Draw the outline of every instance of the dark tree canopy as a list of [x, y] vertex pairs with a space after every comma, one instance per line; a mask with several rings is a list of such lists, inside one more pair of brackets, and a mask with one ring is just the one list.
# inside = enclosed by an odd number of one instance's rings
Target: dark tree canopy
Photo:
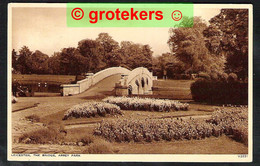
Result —
[[152, 53], [153, 53], [150, 46], [148, 45], [136, 44], [132, 42], [128, 41], [122, 41], [121, 44], [120, 52], [122, 56], [124, 59], [123, 64], [129, 68], [132, 69], [139, 67], [145, 67], [151, 70], [152, 68]]
[[207, 36], [207, 41], [206, 45], [210, 52], [214, 54], [219, 56], [224, 55], [227, 59], [226, 68], [226, 72], [230, 73], [232, 72], [237, 74], [241, 78], [246, 78], [248, 71], [248, 9], [222, 9], [220, 13], [209, 21], [210, 23], [209, 28], [205, 29], [203, 33], [206, 38]]
[[47, 73], [48, 68], [48, 64], [47, 61], [49, 58], [50, 57], [46, 54], [45, 54], [38, 50], [37, 50], [30, 56], [31, 66], [31, 72], [34, 73], [43, 74]]
[[31, 52], [27, 46], [23, 46], [19, 51], [19, 55], [17, 61], [16, 67], [13, 68], [17, 69], [21, 74], [26, 74], [31, 73], [31, 58], [30, 58], [32, 54], [32, 50]]
[[147, 68], [152, 69], [152, 54], [151, 47], [148, 45], [136, 44], [132, 42], [122, 42], [120, 47], [119, 43], [112, 38], [108, 33], [100, 33], [95, 40], [91, 39], [84, 39], [78, 42], [77, 48], [71, 47], [67, 48], [63, 48], [60, 52], [56, 52], [50, 57], [38, 50], [34, 52], [30, 51], [29, 48], [25, 46], [20, 50], [18, 56], [14, 49], [12, 52], [12, 63], [14, 70], [23, 74], [52, 74], [77, 75], [88, 72], [92, 72], [95, 73], [101, 70], [111, 67], [122, 66], [131, 69], [142, 66]]

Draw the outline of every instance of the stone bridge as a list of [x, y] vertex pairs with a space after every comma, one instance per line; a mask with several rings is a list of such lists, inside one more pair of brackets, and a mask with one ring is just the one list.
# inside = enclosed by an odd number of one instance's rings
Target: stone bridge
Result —
[[122, 96], [134, 94], [152, 94], [152, 92], [153, 80], [154, 78], [151, 71], [150, 73], [146, 68], [142, 67], [140, 67], [128, 72], [126, 75], [122, 75], [122, 77], [116, 85], [115, 87], [116, 89], [116, 95]]
[[63, 96], [67, 96], [72, 95], [79, 94], [89, 89], [106, 78], [119, 74], [121, 75], [121, 76], [120, 80], [114, 80], [115, 90], [116, 95], [122, 96], [134, 94], [151, 94], [152, 92], [153, 80], [154, 78], [151, 71], [150, 73], [146, 68], [142, 67], [137, 68], [131, 71], [125, 68], [121, 67], [112, 67], [101, 71], [91, 76], [87, 76], [84, 80], [79, 81], [75, 84], [66, 84], [62, 85], [62, 92]]

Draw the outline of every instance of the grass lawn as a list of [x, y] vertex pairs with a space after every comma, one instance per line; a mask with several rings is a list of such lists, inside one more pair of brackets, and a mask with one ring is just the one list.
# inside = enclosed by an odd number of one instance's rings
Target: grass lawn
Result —
[[247, 146], [237, 142], [231, 139], [226, 136], [222, 136], [217, 138], [216, 137], [212, 137], [200, 140], [190, 140], [168, 141], [161, 141], [157, 142], [155, 141], [151, 143], [144, 142], [140, 143], [113, 143], [113, 146], [117, 148], [119, 151], [119, 153], [128, 154], [247, 154], [248, 150]]
[[75, 80], [75, 76], [71, 75], [45, 75], [29, 74], [23, 74], [25, 75], [19, 74], [12, 74], [12, 79], [15, 79], [19, 81], [17, 82], [26, 82], [33, 83], [44, 82], [60, 84], [65, 84], [70, 83], [70, 82]]
[[190, 89], [190, 85], [194, 82], [196, 81], [194, 80], [175, 80], [167, 79], [169, 80], [157, 79], [159, 80], [154, 80], [154, 82], [153, 82], [155, 87], [168, 88], [181, 89], [185, 90]]

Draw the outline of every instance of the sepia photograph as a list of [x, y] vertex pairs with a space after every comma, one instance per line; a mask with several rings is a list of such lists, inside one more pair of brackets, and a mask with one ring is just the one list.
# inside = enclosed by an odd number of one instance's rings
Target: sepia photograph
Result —
[[8, 154], [9, 160], [40, 160], [79, 161], [198, 161], [234, 161], [247, 162], [252, 161], [252, 43], [252, 5], [217, 4], [194, 4], [192, 17], [186, 16], [179, 11], [172, 14], [182, 14], [177, 20], [172, 16], [177, 23], [171, 27], [69, 27], [67, 23], [66, 4], [15, 4], [9, 4], [8, 13], [8, 96]]

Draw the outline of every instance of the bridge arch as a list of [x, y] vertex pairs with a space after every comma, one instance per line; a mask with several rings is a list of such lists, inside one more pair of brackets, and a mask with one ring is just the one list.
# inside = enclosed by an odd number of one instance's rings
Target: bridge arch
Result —
[[[153, 76], [151, 72], [146, 68], [143, 67], [139, 67], [129, 72], [127, 79], [127, 84], [132, 86], [133, 88], [132, 93], [135, 94], [148, 94], [152, 93], [152, 89], [153, 83], [152, 85]], [[135, 82], [137, 79], [139, 83], [139, 86], [137, 86]]]
[[92, 86], [96, 84], [102, 80], [110, 76], [117, 74], [121, 74], [122, 78], [118, 81], [120, 82], [115, 82], [116, 91], [118, 88], [119, 95], [123, 95], [136, 94], [148, 94], [152, 93], [153, 79], [154, 78], [151, 71], [150, 73], [148, 69], [147, 69], [143, 67], [139, 67], [131, 71], [125, 68], [121, 67], [112, 67], [101, 71], [97, 73], [92, 76], [88, 76], [86, 79], [79, 81], [75, 84], [72, 84], [62, 85], [63, 88], [62, 91], [63, 96], [65, 96], [77, 94], [81, 93], [87, 90]]

